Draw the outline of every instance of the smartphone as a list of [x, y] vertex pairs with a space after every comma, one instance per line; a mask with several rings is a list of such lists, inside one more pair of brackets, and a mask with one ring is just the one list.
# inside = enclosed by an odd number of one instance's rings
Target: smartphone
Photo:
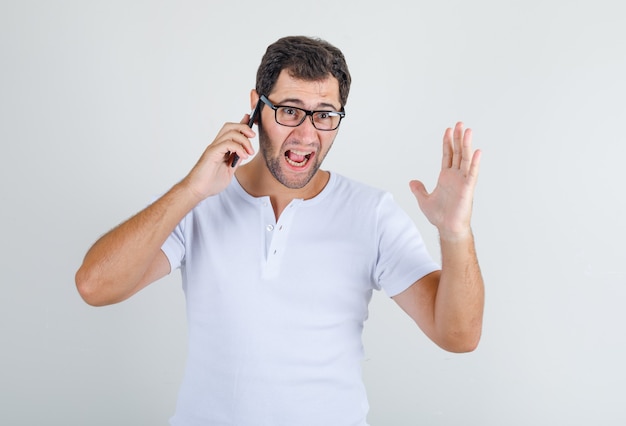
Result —
[[[260, 104], [261, 100], [259, 99], [255, 108], [251, 111], [250, 116], [248, 123], [248, 127], [252, 128], [259, 110], [260, 108]], [[239, 156], [235, 153], [232, 160], [231, 167], [235, 167], [239, 160]]]

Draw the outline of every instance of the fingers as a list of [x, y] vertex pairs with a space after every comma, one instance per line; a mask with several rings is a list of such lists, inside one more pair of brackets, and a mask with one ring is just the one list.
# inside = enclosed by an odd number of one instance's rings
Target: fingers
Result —
[[459, 140], [461, 146], [460, 147], [461, 154], [460, 165], [459, 167], [465, 176], [469, 173], [471, 167], [472, 161], [472, 133], [471, 129], [467, 129], [462, 135], [462, 139]]
[[444, 134], [443, 142], [442, 165], [442, 169], [446, 169], [452, 167], [453, 157], [453, 148], [452, 133], [452, 129], [447, 128]]
[[473, 155], [472, 158], [471, 165], [469, 171], [469, 175], [472, 179], [476, 180], [478, 176], [479, 172], [480, 164], [480, 160], [482, 155], [482, 151], [480, 150], [476, 150]]
[[249, 117], [247, 113], [239, 123], [226, 123], [222, 128], [213, 142], [210, 146], [211, 149], [223, 158], [229, 163], [231, 157], [235, 154], [240, 157], [246, 159], [255, 152], [249, 139], [257, 135], [247, 124]]
[[237, 131], [241, 133], [248, 138], [252, 138], [257, 135], [251, 128], [247, 126], [249, 118], [249, 114], [245, 114], [239, 123], [226, 123], [220, 130], [216, 136], [215, 142], [219, 140], [228, 133], [233, 131]]
[[478, 169], [478, 165], [473, 162], [478, 159], [480, 155], [475, 155], [472, 150], [472, 130], [468, 129], [464, 130], [464, 126], [462, 122], [458, 122], [453, 129], [449, 128], [445, 130], [443, 141], [443, 146], [442, 169], [451, 168], [460, 170], [464, 175], [473, 174], [477, 174]]
[[[233, 168], [238, 164], [240, 157], [236, 152], [231, 154], [229, 151], [228, 156], [229, 160], [226, 162], [230, 162], [230, 167]], [[240, 124], [247, 123], [248, 127], [252, 128], [253, 123], [252, 122], [252, 118], [249, 114], [245, 114], [241, 121], [240, 120]], [[232, 158], [232, 160], [229, 159]]]
[[214, 146], [223, 156], [229, 157], [233, 154], [237, 154], [241, 158], [246, 159], [255, 152], [254, 151], [250, 141], [245, 135], [238, 131], [234, 131], [227, 133], [218, 141], [214, 142]]
[[452, 150], [453, 148], [452, 164], [452, 168], [459, 169], [462, 159], [463, 151], [462, 147], [463, 135], [463, 123], [458, 122], [455, 127], [453, 133]]

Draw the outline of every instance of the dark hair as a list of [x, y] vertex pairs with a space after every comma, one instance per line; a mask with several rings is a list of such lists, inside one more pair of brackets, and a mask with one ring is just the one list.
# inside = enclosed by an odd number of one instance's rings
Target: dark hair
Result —
[[280, 73], [284, 69], [288, 71], [292, 77], [310, 81], [326, 79], [330, 74], [338, 80], [340, 101], [343, 108], [347, 102], [351, 81], [351, 77], [343, 54], [340, 50], [329, 43], [321, 39], [302, 36], [288, 36], [278, 40], [267, 48], [257, 72], [256, 83], [256, 89], [259, 95], [269, 95], [274, 87]]

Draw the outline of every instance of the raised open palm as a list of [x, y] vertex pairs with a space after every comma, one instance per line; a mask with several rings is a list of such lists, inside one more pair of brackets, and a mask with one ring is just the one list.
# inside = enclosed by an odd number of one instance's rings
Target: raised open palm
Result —
[[441, 170], [436, 186], [432, 192], [428, 193], [421, 181], [416, 180], [410, 181], [410, 187], [417, 200], [420, 208], [431, 223], [438, 228], [441, 238], [449, 238], [454, 239], [462, 237], [471, 232], [470, 224], [474, 191], [478, 176], [481, 150], [472, 151], [472, 134], [471, 129], [464, 130], [463, 123], [459, 122], [454, 129], [446, 129], [443, 140], [443, 153]]

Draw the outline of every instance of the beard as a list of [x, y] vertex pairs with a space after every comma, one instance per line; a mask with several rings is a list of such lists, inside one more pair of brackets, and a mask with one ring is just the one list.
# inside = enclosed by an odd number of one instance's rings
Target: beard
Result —
[[286, 167], [287, 161], [285, 158], [289, 151], [287, 146], [292, 145], [295, 147], [302, 146], [295, 140], [286, 141], [278, 149], [274, 149], [272, 142], [266, 132], [259, 126], [259, 149], [269, 171], [276, 180], [289, 189], [300, 189], [306, 186], [316, 174], [320, 168], [324, 158], [332, 145], [332, 140], [327, 150], [323, 152], [316, 150], [312, 158], [307, 158], [306, 171], [299, 173], [295, 172]]

